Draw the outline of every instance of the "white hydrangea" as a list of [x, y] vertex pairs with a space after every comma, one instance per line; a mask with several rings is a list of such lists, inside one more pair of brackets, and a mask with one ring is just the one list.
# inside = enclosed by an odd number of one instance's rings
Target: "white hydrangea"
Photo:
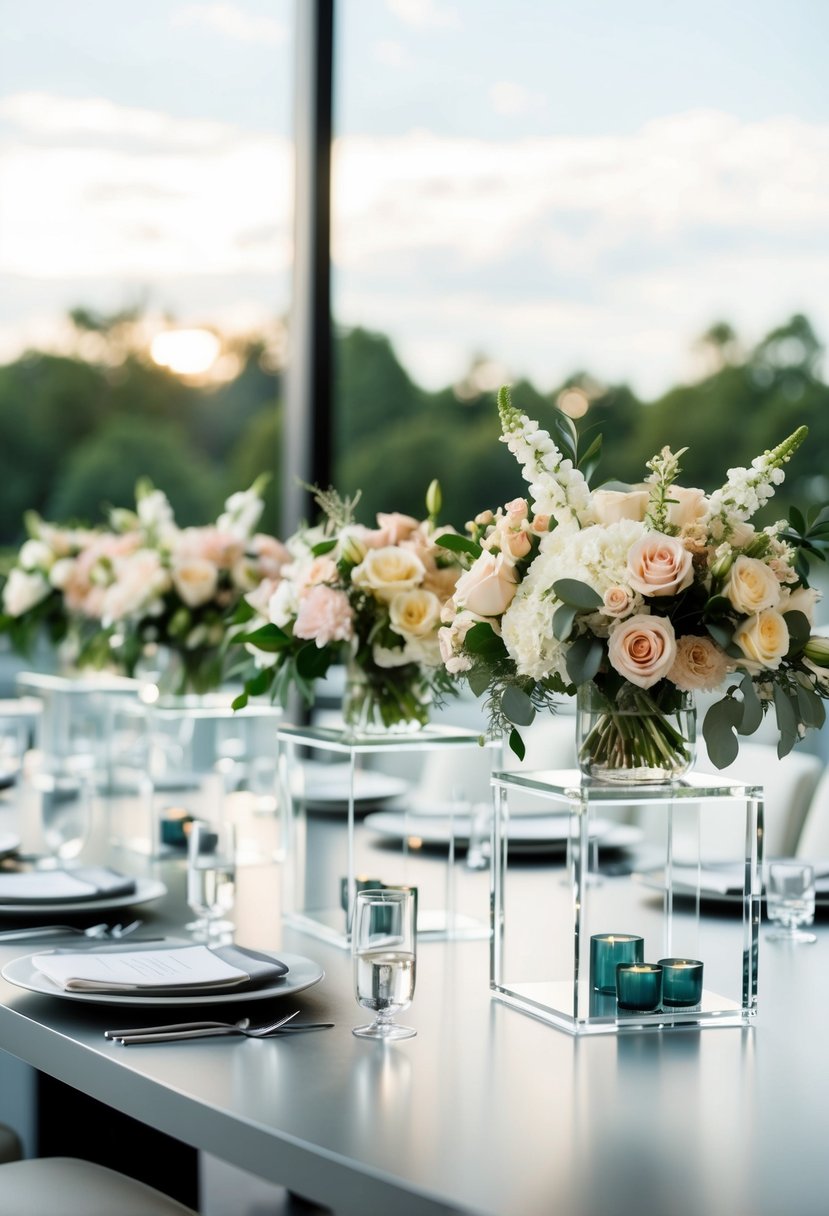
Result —
[[538, 554], [502, 619], [503, 640], [520, 673], [538, 679], [556, 672], [566, 678], [565, 658], [568, 647], [553, 636], [553, 615], [561, 603], [552, 592], [553, 583], [564, 578], [573, 579], [589, 584], [601, 597], [610, 587], [625, 586], [627, 582], [627, 557], [632, 546], [646, 530], [640, 521], [621, 520], [608, 525], [594, 525], [577, 532], [558, 529], [544, 537]]

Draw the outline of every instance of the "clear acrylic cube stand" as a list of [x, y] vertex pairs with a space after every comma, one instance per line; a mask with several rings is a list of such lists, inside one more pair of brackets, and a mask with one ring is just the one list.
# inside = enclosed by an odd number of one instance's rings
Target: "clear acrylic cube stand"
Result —
[[[490, 929], [486, 912], [486, 888], [481, 893], [481, 917], [458, 909], [459, 881], [479, 887], [481, 876], [466, 872], [456, 861], [456, 849], [466, 848], [470, 828], [469, 807], [458, 803], [456, 820], [449, 806], [439, 817], [446, 838], [443, 844], [431, 850], [420, 835], [425, 817], [411, 815], [404, 796], [410, 788], [407, 782], [393, 779], [395, 770], [409, 772], [413, 762], [422, 761], [430, 751], [447, 749], [457, 754], [457, 768], [482, 763], [480, 734], [435, 724], [410, 733], [384, 732], [357, 734], [345, 729], [279, 724], [279, 795], [282, 806], [286, 861], [283, 886], [283, 915], [288, 924], [345, 949], [350, 945], [350, 925], [357, 890], [366, 885], [415, 886], [418, 892], [418, 939], [489, 938]], [[397, 827], [385, 836], [364, 821], [368, 814], [394, 809]]]
[[[763, 820], [763, 788], [694, 772], [669, 784], [630, 787], [590, 782], [575, 771], [497, 772], [492, 776], [495, 806], [491, 879], [492, 926], [490, 987], [494, 997], [574, 1035], [659, 1030], [674, 1026], [745, 1026], [756, 1015]], [[703, 997], [698, 1005], [640, 1013], [619, 1009], [615, 995], [594, 991], [590, 969], [590, 938], [602, 934], [631, 934], [644, 937], [644, 962], [681, 958], [703, 961]], [[520, 790], [523, 804], [533, 794], [544, 814], [559, 812], [569, 817], [570, 834], [566, 867], [527, 874], [524, 861], [509, 858], [509, 797]], [[650, 825], [649, 855], [636, 873], [616, 876], [591, 869], [601, 816], [622, 809], [636, 822]]]

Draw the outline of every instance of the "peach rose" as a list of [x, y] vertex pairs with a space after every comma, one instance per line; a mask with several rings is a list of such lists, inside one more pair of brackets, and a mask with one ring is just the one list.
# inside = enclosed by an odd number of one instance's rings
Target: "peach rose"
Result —
[[628, 588], [620, 585], [613, 585], [605, 590], [603, 597], [603, 606], [602, 611], [606, 615], [618, 618], [622, 617], [630, 611], [634, 601], [634, 597]]
[[676, 656], [673, 665], [668, 673], [668, 678], [682, 691], [713, 691], [720, 686], [731, 668], [727, 656], [710, 638], [691, 635], [685, 635], [677, 640]]
[[386, 546], [376, 549], [370, 549], [362, 561], [352, 572], [352, 580], [355, 585], [374, 594], [377, 599], [389, 601], [400, 591], [410, 590], [421, 583], [425, 573], [423, 563], [415, 553], [396, 546]]
[[626, 492], [606, 490], [597, 490], [591, 497], [592, 514], [598, 524], [616, 523], [624, 518], [641, 522], [645, 517], [649, 496], [648, 490], [634, 490]]
[[207, 559], [193, 557], [175, 562], [172, 569], [172, 580], [174, 588], [184, 604], [191, 608], [196, 608], [210, 601], [215, 595], [218, 584], [218, 571], [215, 565]]
[[624, 678], [644, 689], [649, 688], [667, 675], [673, 665], [676, 654], [676, 643], [674, 629], [669, 618], [645, 614], [638, 614], [616, 625], [609, 634], [608, 655], [611, 665]]
[[301, 603], [294, 627], [294, 636], [314, 641], [317, 647], [321, 648], [333, 642], [350, 640], [353, 632], [353, 614], [346, 594], [322, 584], [312, 587]]
[[273, 579], [278, 577], [283, 566], [291, 562], [291, 555], [283, 543], [276, 538], [264, 533], [256, 533], [250, 543], [251, 551], [258, 561], [262, 576], [266, 578]]
[[419, 521], [410, 516], [397, 512], [386, 514], [378, 513], [377, 518], [378, 529], [384, 536], [386, 545], [399, 545], [401, 541], [409, 539], [414, 532], [419, 528]]
[[732, 566], [723, 593], [738, 612], [751, 615], [769, 608], [776, 607], [780, 599], [780, 585], [773, 571], [763, 562], [758, 559], [738, 555]]
[[456, 605], [481, 617], [497, 617], [504, 613], [514, 597], [517, 587], [514, 568], [502, 553], [495, 555], [485, 551], [457, 582], [454, 598]]
[[550, 530], [550, 516], [547, 514], [538, 514], [534, 516], [531, 524], [532, 530], [536, 535], [542, 535]]
[[789, 648], [790, 640], [787, 626], [782, 614], [772, 607], [750, 617], [740, 625], [734, 633], [733, 640], [745, 657], [737, 661], [739, 666], [752, 674], [758, 674], [765, 670], [776, 670]]
[[628, 556], [628, 580], [632, 589], [644, 595], [653, 597], [672, 596], [689, 586], [693, 578], [693, 567], [692, 556], [677, 538], [653, 531], [646, 534], [631, 547]]

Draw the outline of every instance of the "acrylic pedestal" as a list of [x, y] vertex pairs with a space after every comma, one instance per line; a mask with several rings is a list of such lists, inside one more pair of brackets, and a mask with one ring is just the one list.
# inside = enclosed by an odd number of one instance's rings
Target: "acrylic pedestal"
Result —
[[[231, 706], [237, 692], [220, 690], [205, 694], [159, 695], [155, 684], [144, 684], [134, 702], [122, 708], [123, 737], [131, 739], [130, 752], [122, 751], [117, 771], [121, 793], [134, 795], [141, 807], [140, 822], [134, 822], [136, 832], [117, 842], [141, 853], [160, 856], [187, 845], [181, 826], [189, 818], [234, 818], [240, 831], [241, 850], [253, 852], [254, 831], [243, 836], [245, 819], [250, 815], [270, 815], [277, 824], [276, 767], [274, 746], [281, 709], [267, 704], [251, 705], [235, 712]], [[271, 855], [278, 850], [275, 839], [269, 847]]]
[[[495, 804], [491, 877], [492, 927], [490, 989], [496, 998], [574, 1035], [660, 1030], [675, 1026], [746, 1026], [756, 1014], [763, 822], [763, 788], [699, 773], [665, 784], [630, 787], [591, 782], [575, 770], [534, 772], [497, 772], [492, 776]], [[590, 938], [600, 934], [630, 934], [643, 937], [645, 962], [669, 958], [700, 959], [704, 964], [701, 1004], [642, 1013], [618, 1009], [615, 995], [594, 991], [590, 971]], [[544, 814], [559, 812], [569, 817], [570, 837], [565, 871], [550, 869], [545, 899], [534, 898], [530, 908], [522, 897], [520, 865], [510, 865], [508, 835], [510, 794], [533, 795]], [[590, 871], [595, 818], [622, 810], [637, 823], [649, 820], [651, 832], [647, 861], [637, 873], [615, 876]], [[737, 875], [738, 888], [718, 889], [717, 874]]]
[[[481, 761], [480, 734], [437, 725], [406, 733], [393, 731], [358, 734], [344, 729], [279, 724], [279, 786], [286, 859], [283, 887], [283, 915], [288, 924], [345, 949], [350, 945], [350, 924], [357, 890], [363, 886], [415, 886], [418, 892], [418, 939], [487, 939], [491, 933], [486, 912], [486, 889], [481, 891], [481, 917], [458, 911], [455, 835], [450, 826], [446, 848], [436, 852], [423, 848], [415, 816], [407, 813], [405, 798], [409, 785], [394, 775], [438, 749], [455, 753], [459, 772], [474, 760]], [[400, 814], [402, 826], [398, 839], [385, 839], [363, 822], [365, 815], [392, 807]], [[464, 806], [458, 805], [459, 837]], [[483, 875], [463, 875], [477, 882]]]

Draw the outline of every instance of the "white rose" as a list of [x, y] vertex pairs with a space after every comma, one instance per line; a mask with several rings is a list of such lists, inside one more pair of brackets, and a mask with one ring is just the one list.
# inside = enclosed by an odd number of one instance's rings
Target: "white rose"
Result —
[[218, 584], [218, 571], [215, 565], [207, 559], [199, 558], [191, 558], [178, 561], [173, 565], [172, 576], [173, 586], [181, 599], [188, 607], [195, 608], [209, 602], [215, 595]]
[[592, 495], [591, 502], [592, 514], [598, 524], [608, 524], [618, 522], [624, 518], [641, 522], [645, 517], [649, 496], [648, 490], [634, 490], [627, 492], [599, 490]]
[[395, 546], [385, 546], [380, 548], [369, 550], [361, 563], [352, 571], [352, 580], [355, 585], [370, 592], [378, 599], [389, 602], [398, 592], [411, 590], [421, 582], [425, 574], [425, 568], [419, 557], [411, 551]]
[[297, 614], [299, 610], [299, 596], [297, 586], [288, 579], [284, 579], [277, 587], [269, 599], [267, 606], [267, 616], [270, 623], [277, 625], [280, 629], [285, 629], [288, 624]]
[[18, 557], [18, 565], [27, 571], [42, 570], [49, 570], [55, 559], [52, 549], [41, 540], [31, 539], [22, 544]]
[[821, 592], [815, 588], [807, 587], [802, 587], [790, 592], [780, 603], [779, 610], [784, 613], [791, 611], [798, 611], [804, 614], [809, 622], [810, 626], [814, 624], [814, 619], [816, 606], [821, 597]]
[[701, 489], [693, 488], [687, 488], [674, 485], [669, 489], [669, 499], [674, 501], [668, 503], [668, 521], [672, 526], [682, 529], [689, 527], [705, 516], [708, 510], [708, 500], [705, 494]]
[[786, 623], [782, 615], [772, 607], [749, 618], [740, 625], [734, 633], [733, 640], [745, 657], [737, 661], [739, 666], [752, 674], [758, 674], [764, 670], [776, 670], [789, 648], [790, 639]]
[[3, 591], [3, 601], [6, 612], [13, 617], [21, 616], [46, 598], [51, 590], [49, 582], [41, 573], [30, 573], [16, 567], [11, 570]]
[[613, 668], [626, 679], [639, 687], [648, 689], [668, 674], [674, 663], [676, 652], [675, 633], [671, 622], [667, 617], [639, 614], [615, 625], [609, 636], [608, 657]]
[[424, 637], [433, 632], [439, 623], [441, 604], [437, 596], [432, 592], [420, 589], [397, 593], [389, 605], [390, 627], [405, 638]]
[[776, 607], [780, 599], [780, 585], [773, 571], [761, 560], [740, 555], [737, 557], [729, 573], [723, 592], [737, 611], [749, 615], [753, 615], [766, 609]]

